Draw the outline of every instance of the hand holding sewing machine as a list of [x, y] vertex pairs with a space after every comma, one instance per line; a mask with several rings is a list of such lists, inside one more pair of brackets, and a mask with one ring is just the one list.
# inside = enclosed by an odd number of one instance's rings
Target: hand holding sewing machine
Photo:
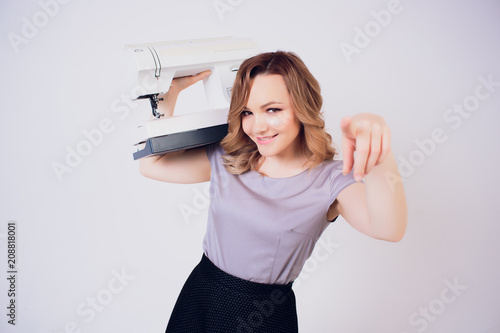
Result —
[[[180, 150], [186, 150], [221, 141], [227, 135], [228, 117], [232, 88], [241, 63], [250, 57], [260, 53], [256, 44], [251, 38], [219, 37], [204, 39], [125, 45], [128, 56], [128, 65], [136, 73], [131, 97], [135, 100], [144, 100], [150, 103], [153, 117], [148, 121], [144, 121], [137, 125], [134, 143], [138, 150], [133, 155], [135, 160], [154, 155], [161, 155]], [[190, 86], [202, 80], [206, 99], [206, 108], [198, 106], [185, 113], [174, 112], [179, 93]]]
[[[176, 102], [179, 95], [181, 91], [202, 80], [208, 77], [212, 72], [208, 70], [195, 75], [175, 78], [173, 79], [169, 90], [165, 93], [158, 95], [160, 101], [158, 104], [158, 112], [162, 114], [166, 117], [170, 117], [173, 115]], [[155, 117], [151, 116], [151, 119], [155, 119]]]
[[211, 74], [211, 70], [207, 70], [193, 76], [188, 76], [176, 78], [173, 79], [172, 82], [169, 92], [171, 92], [170, 91], [179, 93], [183, 90], [196, 83], [197, 82], [206, 78]]

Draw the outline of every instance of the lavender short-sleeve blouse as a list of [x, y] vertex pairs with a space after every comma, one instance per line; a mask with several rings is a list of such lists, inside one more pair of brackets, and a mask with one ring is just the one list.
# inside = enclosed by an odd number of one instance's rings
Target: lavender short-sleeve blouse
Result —
[[295, 176], [284, 178], [272, 178], [264, 176], [255, 171], [249, 171], [241, 175], [233, 175], [226, 170], [220, 158], [226, 153], [218, 143], [207, 146], [207, 155], [211, 164], [210, 202], [207, 229], [203, 244], [204, 254], [218, 267], [229, 274], [251, 281], [272, 284], [286, 284], [296, 279], [322, 233], [331, 222], [326, 217], [328, 209], [342, 189], [355, 182], [352, 172], [346, 175], [342, 174], [342, 160], [332, 160], [324, 161], [309, 172], [307, 170]]

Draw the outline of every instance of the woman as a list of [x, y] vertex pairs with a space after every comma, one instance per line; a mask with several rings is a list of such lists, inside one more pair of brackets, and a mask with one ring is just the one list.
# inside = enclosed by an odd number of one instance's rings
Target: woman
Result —
[[[374, 238], [390, 241], [399, 241], [405, 232], [407, 216], [404, 191], [395, 160], [390, 147], [390, 131], [382, 117], [365, 113], [342, 119], [341, 124], [344, 161], [332, 160], [337, 152], [332, 147], [331, 137], [325, 130], [321, 112], [322, 102], [319, 85], [300, 58], [293, 53], [280, 51], [260, 54], [244, 61], [240, 67], [233, 87], [228, 120], [228, 133], [221, 143], [141, 160], [140, 170], [144, 176], [166, 182], [189, 183], [211, 181], [208, 220], [202, 259], [191, 274], [181, 292], [168, 323], [166, 332], [297, 332], [298, 328], [294, 293], [291, 287], [324, 229], [340, 215], [357, 230]], [[172, 116], [178, 94], [187, 87], [208, 76], [211, 72], [204, 72], [195, 76], [176, 79], [165, 96], [160, 112]]]

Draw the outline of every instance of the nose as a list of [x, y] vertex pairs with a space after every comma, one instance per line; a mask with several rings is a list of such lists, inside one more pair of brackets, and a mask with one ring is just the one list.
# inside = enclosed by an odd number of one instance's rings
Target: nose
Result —
[[268, 128], [269, 128], [266, 115], [265, 113], [261, 114], [256, 114], [254, 117], [254, 132], [259, 133], [263, 133], [267, 132]]

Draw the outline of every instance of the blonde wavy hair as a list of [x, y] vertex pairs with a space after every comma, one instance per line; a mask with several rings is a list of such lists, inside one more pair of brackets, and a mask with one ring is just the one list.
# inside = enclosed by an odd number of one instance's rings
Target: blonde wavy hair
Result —
[[243, 131], [241, 113], [248, 101], [252, 82], [257, 75], [279, 74], [283, 77], [289, 93], [296, 116], [302, 125], [299, 134], [299, 148], [303, 154], [310, 162], [309, 170], [326, 160], [331, 159], [336, 155], [336, 150], [332, 145], [332, 138], [325, 130], [325, 124], [321, 110], [323, 102], [318, 81], [314, 77], [300, 58], [293, 52], [278, 51], [274, 52], [261, 53], [244, 61], [239, 68], [235, 81], [232, 88], [230, 107], [228, 118], [228, 133], [220, 143], [227, 155], [222, 157], [225, 168], [232, 174], [241, 174], [258, 168], [258, 163], [261, 156], [256, 145]]

